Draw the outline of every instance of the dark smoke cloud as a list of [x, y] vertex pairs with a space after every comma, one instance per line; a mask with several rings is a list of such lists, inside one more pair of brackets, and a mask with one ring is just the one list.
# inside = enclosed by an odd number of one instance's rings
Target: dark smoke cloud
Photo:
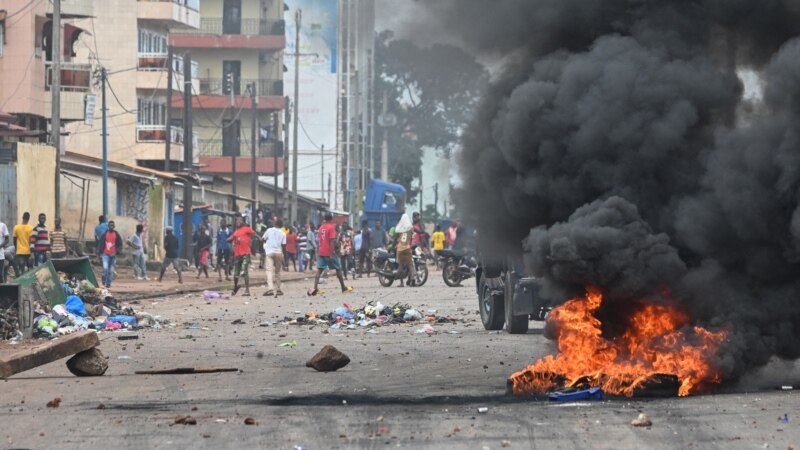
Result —
[[[800, 38], [800, 3], [790, 0], [508, 0], [487, 3], [479, 0], [438, 0], [427, 5], [443, 26], [477, 52], [517, 54], [491, 87], [473, 121], [464, 134], [459, 166], [464, 185], [458, 194], [465, 219], [478, 225], [483, 252], [523, 256], [530, 271], [544, 278], [553, 299], [588, 285], [599, 285], [613, 301], [652, 296], [666, 286], [701, 324], [729, 328], [732, 334], [718, 363], [730, 378], [773, 357], [800, 358]], [[754, 109], [741, 109], [743, 88], [734, 70], [744, 67], [758, 71], [764, 84], [764, 101]]]

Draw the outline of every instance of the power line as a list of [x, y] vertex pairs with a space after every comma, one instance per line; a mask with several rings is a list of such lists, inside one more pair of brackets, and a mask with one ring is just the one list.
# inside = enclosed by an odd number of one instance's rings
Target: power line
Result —
[[6, 20], [16, 16], [17, 15], [22, 13], [31, 6], [35, 3], [38, 3], [42, 1], [40, 0], [32, 0], [28, 2], [28, 3], [18, 10], [6, 16]]
[[1, 110], [11, 99], [15, 97], [19, 89], [24, 82], [29, 79], [24, 75], [27, 74], [35, 55], [35, 53], [32, 53], [30, 58], [23, 72], [23, 75], [14, 90], [12, 94], [4, 101], [2, 105], [0, 105]]

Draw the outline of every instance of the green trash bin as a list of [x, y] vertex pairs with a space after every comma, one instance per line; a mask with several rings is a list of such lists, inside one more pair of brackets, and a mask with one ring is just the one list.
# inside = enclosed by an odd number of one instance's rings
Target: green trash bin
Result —
[[66, 299], [66, 294], [52, 262], [49, 259], [47, 262], [28, 271], [13, 280], [13, 283], [21, 286], [32, 286], [37, 282], [42, 293], [51, 306], [65, 303]]
[[68, 278], [76, 274], [81, 275], [95, 287], [99, 287], [99, 285], [88, 256], [85, 257], [73, 258], [51, 259], [52, 264], [57, 272], [62, 272], [66, 274]]

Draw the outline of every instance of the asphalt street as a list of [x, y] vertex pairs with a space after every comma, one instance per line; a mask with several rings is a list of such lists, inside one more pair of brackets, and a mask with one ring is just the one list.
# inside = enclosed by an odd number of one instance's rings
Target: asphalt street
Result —
[[[109, 358], [110, 368], [104, 377], [76, 378], [67, 371], [63, 359], [0, 382], [1, 448], [194, 448], [359, 449], [386, 448], [497, 449], [501, 448], [560, 449], [639, 449], [708, 448], [713, 449], [800, 448], [800, 394], [774, 389], [781, 384], [800, 385], [800, 368], [795, 362], [777, 362], [720, 393], [687, 398], [653, 399], [608, 398], [593, 402], [551, 403], [543, 399], [515, 399], [505, 394], [505, 377], [555, 349], [541, 334], [541, 323], [534, 322], [527, 336], [484, 331], [481, 325], [473, 283], [460, 288], [446, 288], [438, 272], [432, 272], [428, 284], [420, 288], [381, 287], [375, 278], [355, 280], [353, 294], [340, 294], [334, 279], [325, 284], [326, 296], [315, 298], [305, 296], [311, 280], [297, 280], [284, 286], [285, 296], [275, 299], [260, 296], [263, 286], [252, 290], [258, 296], [205, 300], [199, 293], [144, 300], [134, 307], [172, 321], [176, 326], [138, 331], [138, 340], [118, 340], [119, 333], [102, 333], [100, 350]], [[387, 305], [405, 302], [424, 312], [435, 309], [437, 315], [455, 317], [459, 323], [433, 324], [434, 334], [421, 333], [424, 323], [387, 325], [373, 329], [333, 330], [323, 326], [289, 325], [277, 322], [313, 311], [324, 314], [346, 302], [357, 307], [372, 299]], [[304, 366], [306, 361], [328, 343], [348, 355], [353, 362], [336, 373], [320, 373]], [[133, 371], [179, 368], [239, 368], [239, 372], [190, 375], [135, 375]], [[636, 428], [629, 423], [643, 412], [652, 419], [652, 427]], [[178, 415], [195, 417], [197, 425], [174, 424]], [[57, 396], [63, 400], [57, 409], [45, 405]], [[2, 353], [15, 350], [4, 345]]]

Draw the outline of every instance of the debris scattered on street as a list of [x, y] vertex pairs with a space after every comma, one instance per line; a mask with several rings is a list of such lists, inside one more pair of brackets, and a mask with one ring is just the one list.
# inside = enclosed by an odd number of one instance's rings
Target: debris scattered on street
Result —
[[350, 361], [349, 357], [331, 345], [327, 345], [306, 363], [306, 366], [321, 372], [328, 372], [335, 371], [346, 366]]
[[247, 425], [255, 425], [256, 423], [256, 421], [251, 417], [247, 417], [246, 419], [245, 417], [244, 424]]
[[70, 372], [79, 377], [92, 376], [100, 376], [104, 375], [108, 368], [108, 361], [101, 351], [96, 347], [91, 349], [78, 353], [68, 360], [66, 364]]
[[59, 407], [62, 400], [60, 397], [57, 397], [47, 403], [46, 406], [49, 408], [57, 408]]
[[88, 330], [61, 337], [37, 346], [6, 356], [0, 357], [0, 378], [7, 378], [18, 373], [91, 349], [99, 345], [99, 339], [96, 332]]
[[631, 426], [632, 425], [636, 427], [648, 427], [652, 426], [652, 422], [650, 418], [645, 414], [644, 413], [640, 413], [638, 417], [635, 419], [631, 421]]
[[228, 299], [229, 297], [225, 294], [219, 292], [207, 290], [203, 292], [203, 298], [206, 299]]
[[197, 423], [196, 419], [190, 416], [182, 416], [180, 415], [175, 418], [175, 424], [192, 425], [196, 425]]
[[206, 369], [186, 368], [177, 368], [173, 369], [158, 370], [138, 371], [133, 372], [138, 375], [168, 375], [191, 374], [202, 374], [215, 373], [234, 372], [238, 372], [239, 368], [210, 368]]
[[298, 344], [297, 343], [296, 341], [292, 341], [288, 342], [285, 342], [280, 344], [279, 347], [285, 347], [292, 348], [296, 348]]
[[792, 385], [784, 385], [780, 386], [779, 390], [789, 391], [794, 389]]
[[569, 389], [552, 392], [548, 394], [549, 401], [568, 402], [582, 400], [603, 400], [603, 390], [599, 387], [593, 387], [595, 388], [583, 389]]
[[117, 336], [118, 341], [119, 340], [138, 340], [139, 338], [139, 336], [138, 335], [128, 334], [124, 334]]
[[316, 311], [311, 311], [300, 317], [285, 317], [280, 323], [291, 325], [319, 325], [328, 326], [332, 329], [341, 329], [352, 330], [360, 327], [365, 328], [421, 321], [425, 320], [430, 323], [456, 323], [463, 320], [447, 316], [436, 316], [435, 313], [425, 316], [417, 310], [406, 304], [397, 303], [393, 306], [387, 306], [379, 302], [368, 302], [364, 307], [354, 309], [350, 304], [345, 304], [329, 313], [320, 315]]
[[479, 407], [478, 409], [478, 413], [483, 414], [484, 414], [488, 413], [489, 409], [488, 407]]
[[509, 440], [502, 440], [500, 444], [501, 444], [501, 447], [506, 448], [511, 446], [511, 441]]
[[788, 414], [783, 414], [785, 415], [777, 420], [783, 424], [787, 424], [789, 423], [789, 419]]

